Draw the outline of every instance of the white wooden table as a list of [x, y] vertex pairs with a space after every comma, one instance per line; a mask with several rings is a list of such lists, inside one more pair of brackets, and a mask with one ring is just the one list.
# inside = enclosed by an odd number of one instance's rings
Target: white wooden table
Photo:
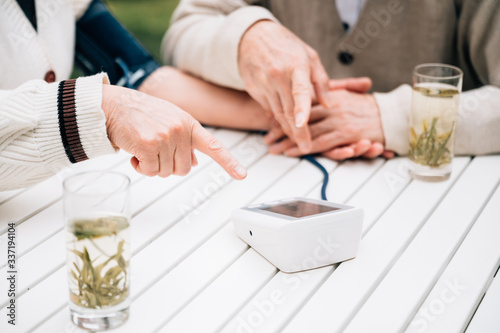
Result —
[[[429, 183], [412, 180], [406, 172], [407, 159], [335, 162], [320, 159], [330, 173], [329, 200], [364, 207], [365, 213], [362, 242], [357, 258], [341, 264], [295, 274], [283, 274], [237, 237], [229, 217], [233, 209], [253, 203], [291, 196], [306, 196], [319, 199], [322, 176], [320, 171], [306, 161], [267, 154], [267, 149], [258, 135], [224, 130], [213, 131], [249, 169], [248, 179], [241, 182], [231, 181], [220, 168], [205, 156], [198, 155], [200, 164], [187, 177], [145, 178], [133, 172], [125, 153], [84, 163], [65, 172], [99, 167], [122, 171], [131, 177], [133, 201], [132, 240], [132, 302], [130, 320], [116, 332], [342, 332], [500, 332], [500, 276], [494, 278], [500, 263], [500, 156], [455, 158], [451, 179], [445, 182]], [[61, 195], [61, 182], [63, 173], [26, 190], [0, 193], [0, 231], [3, 235], [0, 256], [0, 332], [80, 332], [69, 320]], [[9, 222], [16, 222], [17, 280], [16, 326], [7, 325], [7, 269], [6, 230]]]

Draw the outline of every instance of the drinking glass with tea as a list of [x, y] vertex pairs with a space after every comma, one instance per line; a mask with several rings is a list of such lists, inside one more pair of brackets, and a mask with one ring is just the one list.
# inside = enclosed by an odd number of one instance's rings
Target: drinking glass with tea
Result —
[[421, 180], [434, 181], [446, 180], [450, 177], [452, 161], [454, 156], [454, 147], [459, 105], [459, 97], [461, 92], [463, 75], [461, 70], [454, 66], [442, 64], [423, 64], [415, 67], [413, 74], [412, 108], [410, 118], [410, 145], [409, 150], [410, 170], [413, 177]]
[[66, 179], [63, 184], [64, 192], [63, 200], [66, 236], [66, 246], [70, 312], [72, 321], [81, 328], [97, 331], [117, 327], [126, 321], [129, 315], [130, 296], [130, 215], [129, 211], [130, 201], [130, 179], [124, 175], [116, 172], [101, 171], [76, 174]]

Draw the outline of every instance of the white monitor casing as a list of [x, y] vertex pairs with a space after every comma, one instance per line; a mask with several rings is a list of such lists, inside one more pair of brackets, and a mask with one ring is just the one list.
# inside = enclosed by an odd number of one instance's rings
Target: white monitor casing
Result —
[[[363, 209], [340, 204], [306, 198], [295, 197], [246, 207], [233, 211], [232, 219], [238, 236], [279, 269], [288, 273], [306, 270], [321, 267], [354, 258], [357, 254], [362, 233]], [[304, 201], [312, 204], [330, 207], [335, 210], [302, 217], [294, 217], [265, 210], [272, 206], [290, 203], [295, 201]]]

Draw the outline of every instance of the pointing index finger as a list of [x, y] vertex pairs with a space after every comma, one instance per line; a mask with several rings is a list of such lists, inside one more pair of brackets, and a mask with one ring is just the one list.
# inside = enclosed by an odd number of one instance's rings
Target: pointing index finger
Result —
[[309, 89], [310, 80], [309, 75], [306, 70], [301, 69], [297, 68], [292, 75], [292, 94], [294, 105], [295, 126], [298, 128], [303, 127], [307, 124], [310, 112], [312, 98], [311, 93]]
[[232, 177], [237, 180], [240, 180], [245, 178], [247, 174], [246, 170], [227, 149], [223, 145], [219, 140], [214, 137], [205, 129], [200, 124], [194, 124], [192, 132], [192, 139], [193, 147], [203, 153], [209, 156], [217, 163]]
[[307, 70], [297, 68], [292, 75], [292, 93], [294, 104], [294, 117], [295, 123], [293, 129], [294, 138], [298, 145], [302, 153], [308, 153], [311, 146], [311, 136], [307, 124], [310, 116], [312, 96], [309, 88], [310, 82], [309, 74]]

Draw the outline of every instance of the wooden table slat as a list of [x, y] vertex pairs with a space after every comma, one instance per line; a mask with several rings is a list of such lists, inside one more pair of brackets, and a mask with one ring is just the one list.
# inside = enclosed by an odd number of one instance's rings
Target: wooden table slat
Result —
[[[354, 161], [348, 160], [341, 163], [341, 164], [330, 177], [329, 185], [326, 191], [327, 199], [332, 202], [345, 202], [349, 198], [344, 196], [344, 193], [342, 189], [348, 189], [350, 195], [354, 195], [359, 188], [363, 186], [378, 169], [384, 164], [385, 160], [381, 158], [370, 160], [360, 160]], [[322, 184], [319, 184], [316, 188], [311, 191], [310, 197], [316, 199], [321, 199], [321, 188]], [[358, 175], [363, 175], [362, 177], [358, 177]]]
[[497, 187], [496, 191], [446, 268], [438, 280], [408, 327], [406, 332], [463, 332], [467, 326], [500, 263], [500, 248], [499, 244], [500, 228], [500, 187]]
[[500, 332], [500, 317], [498, 313], [500, 306], [500, 277], [497, 270], [497, 275], [493, 280], [475, 314], [466, 330], [466, 333]]
[[382, 328], [387, 331], [398, 331], [404, 329], [418, 309], [474, 223], [492, 192], [496, 187], [500, 178], [500, 156], [491, 156], [487, 157], [476, 157], [469, 166], [416, 236], [406, 250], [398, 259], [390, 271], [346, 328], [345, 332], [357, 332]]
[[[316, 196], [320, 193], [318, 188], [323, 181], [323, 174], [307, 160], [301, 160], [295, 167], [285, 174], [274, 184], [258, 197], [252, 204], [281, 199], [287, 197], [304, 196], [312, 190], [316, 198]], [[331, 172], [340, 165], [336, 162], [323, 158], [319, 158], [318, 160], [325, 168], [329, 172]], [[317, 188], [318, 192], [314, 192]]]
[[[160, 328], [164, 322], [175, 316], [178, 312], [217, 278], [248, 250], [248, 246], [236, 237], [227, 237], [235, 235], [232, 224], [228, 224], [218, 232], [150, 288], [140, 294], [138, 299], [132, 303], [131, 314], [134, 310], [138, 312], [132, 316], [124, 328], [130, 331], [137, 331], [141, 328], [148, 331]], [[138, 255], [135, 263], [136, 269], [149, 269], [150, 264], [146, 262], [137, 263], [146, 256]], [[154, 309], [151, 309], [150, 304], [154, 304]]]
[[0, 192], [0, 205], [11, 199], [22, 192], [26, 190], [27, 189], [15, 189], [17, 190], [1, 191]]
[[[232, 265], [217, 279], [211, 284], [197, 297], [191, 302], [185, 308], [163, 327], [158, 332], [218, 332], [224, 323], [224, 318], [229, 318], [233, 315], [239, 304], [241, 299], [248, 299], [254, 295], [260, 288], [264, 284], [276, 273], [276, 269], [273, 265], [266, 261], [256, 252], [250, 248], [241, 258]], [[212, 312], [206, 309], [216, 309], [218, 316], [213, 316]], [[192, 313], [197, 313], [194, 319]]]
[[34, 215], [48, 206], [52, 204], [61, 197], [62, 193], [61, 182], [57, 177], [52, 177], [38, 184], [37, 184], [10, 200], [0, 206], [0, 235], [6, 232], [8, 223], [15, 221], [16, 225]]

